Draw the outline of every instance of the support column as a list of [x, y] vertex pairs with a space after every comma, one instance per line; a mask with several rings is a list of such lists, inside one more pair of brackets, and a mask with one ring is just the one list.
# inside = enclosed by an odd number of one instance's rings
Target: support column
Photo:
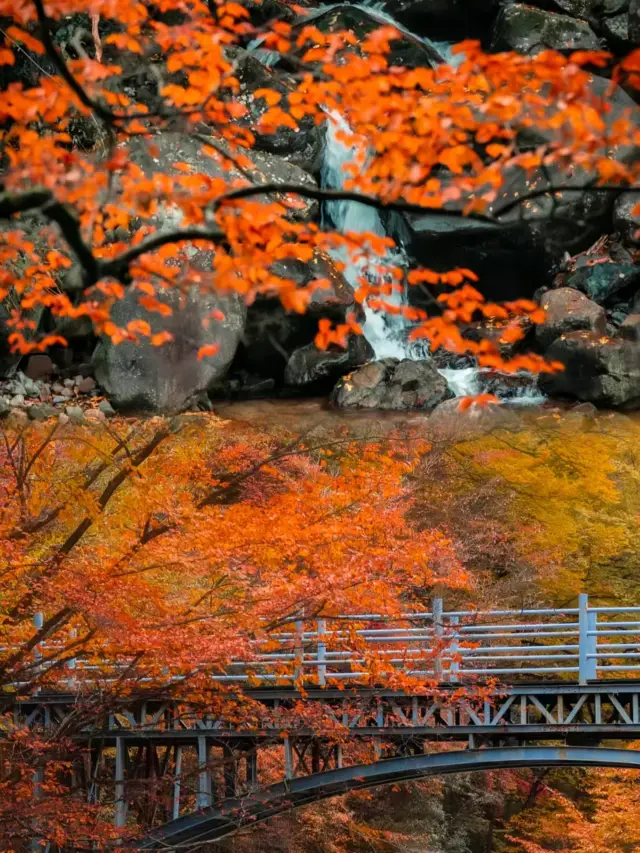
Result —
[[288, 735], [285, 735], [284, 740], [285, 773], [285, 779], [292, 779], [295, 777], [294, 762], [294, 755], [290, 739]]
[[180, 815], [180, 800], [181, 784], [182, 762], [182, 746], [175, 746], [175, 765], [172, 804], [172, 819], [177, 820]]
[[232, 748], [226, 745], [223, 748], [223, 767], [224, 787], [225, 797], [232, 798], [237, 795], [237, 777], [235, 756]]
[[211, 772], [208, 766], [209, 749], [206, 736], [198, 736], [198, 751], [199, 779], [198, 792], [196, 796], [196, 809], [203, 809], [211, 806], [211, 794], [212, 790], [211, 781]]
[[125, 777], [127, 750], [124, 739], [121, 737], [116, 738], [115, 775], [115, 786], [114, 790], [115, 806], [115, 811], [114, 822], [116, 827], [124, 827], [126, 823], [127, 808], [126, 795], [126, 786]]
[[245, 759], [246, 767], [246, 780], [249, 787], [256, 785], [258, 780], [257, 753], [255, 746], [251, 751], [246, 753]]

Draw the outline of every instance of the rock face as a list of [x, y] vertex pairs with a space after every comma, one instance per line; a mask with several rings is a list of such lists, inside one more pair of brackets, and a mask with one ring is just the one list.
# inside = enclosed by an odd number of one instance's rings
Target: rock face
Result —
[[540, 383], [545, 392], [554, 395], [567, 395], [598, 406], [631, 409], [640, 409], [640, 343], [622, 338], [612, 338], [588, 331], [575, 331], [558, 338], [545, 353], [547, 360], [557, 360], [565, 365], [565, 370], [541, 376]]
[[401, 360], [389, 358], [367, 364], [338, 381], [331, 398], [332, 402], [340, 408], [363, 408], [388, 410], [431, 409], [451, 395], [446, 382], [430, 361]]
[[605, 334], [606, 328], [606, 314], [603, 308], [586, 297], [583, 293], [567, 287], [547, 292], [542, 301], [542, 306], [546, 313], [545, 321], [536, 327], [536, 339], [542, 349], [546, 349], [559, 337], [570, 332], [583, 330], [590, 331], [600, 336]]
[[333, 385], [338, 378], [356, 369], [372, 358], [374, 354], [371, 346], [361, 335], [350, 337], [347, 349], [334, 348], [327, 350], [320, 350], [312, 343], [294, 350], [285, 368], [284, 379], [285, 384], [292, 387], [304, 387], [323, 390], [325, 385]]
[[499, 5], [497, 0], [391, 0], [384, 5], [384, 9], [410, 30], [433, 39], [454, 41], [466, 38], [484, 38], [495, 17]]
[[[126, 326], [129, 321], [141, 319], [150, 323], [152, 333], [166, 330], [172, 334], [174, 340], [161, 346], [153, 346], [147, 337], [135, 342], [126, 341], [115, 345], [107, 337], [100, 341], [93, 356], [96, 379], [105, 390], [113, 406], [121, 410], [140, 410], [156, 412], [172, 412], [184, 409], [196, 395], [210, 388], [231, 363], [244, 328], [246, 309], [240, 298], [235, 296], [201, 295], [194, 285], [183, 299], [179, 291], [171, 290], [162, 300], [174, 310], [171, 317], [162, 317], [156, 312], [148, 312], [138, 304], [138, 293], [131, 291], [112, 308], [111, 317], [118, 326]], [[198, 348], [209, 344], [217, 345], [220, 349], [213, 355], [198, 359]], [[203, 322], [215, 309], [224, 312], [225, 321], [212, 321], [208, 328], [203, 327]]]
[[628, 192], [621, 195], [618, 199], [615, 206], [613, 223], [615, 230], [619, 233], [625, 245], [634, 248], [640, 247], [640, 214], [634, 214], [633, 211], [640, 201], [638, 193]]
[[250, 53], [243, 51], [234, 57], [235, 73], [241, 87], [238, 100], [247, 107], [248, 113], [237, 122], [250, 129], [255, 137], [255, 149], [278, 155], [310, 172], [315, 171], [319, 164], [323, 141], [323, 129], [311, 117], [306, 117], [299, 121], [298, 130], [281, 126], [273, 133], [264, 132], [260, 126], [260, 120], [269, 108], [264, 99], [254, 97], [255, 90], [265, 88], [277, 91], [282, 97], [281, 105], [284, 110], [288, 111], [287, 98], [290, 92], [296, 88], [296, 82], [281, 72], [276, 73], [266, 66]]
[[[301, 17], [294, 27], [294, 31], [299, 27], [310, 25], [316, 26], [322, 33], [334, 33], [351, 30], [360, 42], [371, 32], [389, 24], [389, 20], [375, 10], [348, 4], [325, 7]], [[399, 30], [401, 36], [391, 42], [391, 51], [387, 54], [388, 64], [415, 67], [429, 67], [439, 64], [444, 57], [429, 41], [425, 41], [411, 32]], [[350, 45], [348, 50], [351, 52], [355, 49]]]
[[524, 54], [532, 54], [547, 49], [552, 49], [560, 51], [593, 50], [600, 50], [600, 42], [587, 22], [519, 3], [504, 6], [496, 22], [492, 47], [497, 50], [514, 50]]
[[568, 275], [566, 280], [567, 286], [580, 290], [593, 300], [602, 305], [618, 294], [625, 293], [630, 293], [640, 286], [640, 267], [632, 263], [626, 263], [605, 262], [591, 265], [585, 265]]
[[[328, 318], [334, 323], [343, 323], [349, 312], [358, 313], [359, 307], [355, 302], [353, 290], [329, 258], [319, 251], [309, 263], [288, 259], [274, 263], [270, 269], [278, 276], [295, 282], [298, 288], [311, 288], [311, 298], [304, 315], [285, 311], [279, 299], [270, 297], [260, 297], [249, 307], [245, 329], [233, 370], [243, 374], [297, 386], [306, 383], [285, 381], [284, 372], [293, 354], [301, 348], [308, 354], [307, 346], [311, 344], [311, 350], [315, 349], [312, 343], [318, 330], [319, 318]], [[330, 286], [313, 288], [311, 283], [317, 280], [327, 280]], [[295, 364], [300, 365], [306, 360], [306, 356], [298, 356]], [[347, 367], [333, 374], [337, 376], [351, 369]]]

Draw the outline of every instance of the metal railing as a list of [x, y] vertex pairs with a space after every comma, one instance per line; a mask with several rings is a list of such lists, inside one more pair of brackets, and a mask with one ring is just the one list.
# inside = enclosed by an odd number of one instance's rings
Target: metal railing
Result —
[[431, 611], [405, 614], [392, 618], [370, 613], [345, 615], [311, 622], [298, 621], [293, 630], [270, 634], [269, 644], [277, 649], [257, 653], [254, 660], [233, 662], [225, 675], [215, 676], [219, 680], [230, 681], [239, 680], [277, 682], [302, 679], [313, 681], [324, 687], [330, 680], [347, 681], [369, 676], [373, 666], [380, 670], [399, 669], [410, 676], [454, 684], [463, 680], [495, 678], [506, 682], [521, 676], [540, 676], [576, 680], [581, 684], [605, 677], [631, 677], [640, 670], [640, 607], [589, 607], [587, 594], [580, 594], [577, 608], [474, 611], [444, 611], [442, 599], [433, 599]]
[[[522, 676], [577, 680], [581, 684], [604, 678], [633, 678], [640, 670], [640, 607], [590, 607], [587, 594], [580, 594], [577, 608], [468, 611], [444, 611], [442, 598], [433, 599], [431, 611], [406, 613], [393, 617], [372, 613], [346, 614], [309, 621], [298, 619], [289, 630], [274, 632], [252, 644], [253, 652], [246, 660], [231, 660], [224, 671], [210, 674], [213, 681], [284, 685], [302, 682], [324, 686], [331, 683], [371, 679], [373, 671], [385, 676], [397, 670], [411, 677], [455, 684], [462, 681], [495, 679], [508, 683]], [[100, 668], [79, 659], [69, 662], [67, 678], [70, 685], [78, 678]], [[35, 649], [36, 659], [52, 646], [51, 642]], [[36, 615], [36, 625], [41, 624], [41, 614]]]

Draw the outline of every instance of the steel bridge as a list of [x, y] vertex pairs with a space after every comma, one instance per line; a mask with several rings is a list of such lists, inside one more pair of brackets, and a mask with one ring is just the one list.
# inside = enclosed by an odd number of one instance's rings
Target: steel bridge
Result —
[[[184, 848], [223, 838], [285, 810], [349, 791], [436, 774], [513, 767], [572, 765], [640, 768], [640, 751], [625, 748], [640, 735], [640, 608], [592, 608], [583, 594], [577, 608], [565, 610], [446, 611], [437, 599], [429, 612], [389, 616], [358, 614], [308, 623], [301, 619], [270, 637], [268, 647], [259, 643], [251, 660], [231, 662], [224, 673], [210, 676], [240, 691], [249, 709], [241, 722], [213, 710], [215, 702], [187, 706], [173, 699], [128, 699], [103, 719], [87, 721], [76, 738], [87, 747], [74, 775], [88, 800], [111, 809], [116, 826], [141, 825], [147, 833], [139, 844], [144, 849]], [[69, 692], [40, 693], [14, 703], [15, 723], [46, 729], [64, 728], [83, 700], [73, 689], [80, 660], [70, 672]], [[391, 689], [365, 682], [371, 660], [410, 679], [405, 689]], [[303, 699], [307, 713], [301, 715], [299, 704]]]

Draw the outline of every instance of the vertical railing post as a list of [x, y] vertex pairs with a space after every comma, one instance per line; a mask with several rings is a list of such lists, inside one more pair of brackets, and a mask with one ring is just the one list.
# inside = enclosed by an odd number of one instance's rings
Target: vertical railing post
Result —
[[455, 684], [459, 679], [459, 669], [460, 665], [459, 661], [456, 657], [459, 651], [459, 645], [458, 640], [459, 636], [457, 628], [459, 621], [459, 616], [452, 616], [450, 619], [454, 631], [450, 649], [453, 658], [450, 667], [450, 681]]
[[597, 614], [588, 607], [588, 594], [579, 594], [579, 682], [583, 685], [597, 677], [597, 660], [595, 656], [597, 652]]
[[[34, 660], [35, 664], [34, 671], [34, 677], [38, 678], [40, 674], [40, 668], [39, 664], [42, 659], [42, 654], [40, 644], [37, 644], [34, 649]], [[33, 621], [36, 633], [42, 629], [44, 622], [44, 615], [41, 611], [34, 614]], [[38, 687], [35, 692], [39, 692], [40, 688]]]
[[441, 646], [443, 634], [443, 602], [441, 598], [434, 598], [432, 601], [432, 611], [434, 634], [434, 647], [436, 651], [434, 662], [434, 671], [438, 682], [442, 681], [443, 668], [442, 665], [442, 650]]
[[597, 655], [598, 649], [598, 638], [597, 633], [598, 615], [596, 611], [588, 608], [587, 613], [587, 676], [588, 680], [596, 680], [598, 677], [597, 669], [598, 661]]
[[320, 686], [326, 686], [326, 644], [325, 640], [326, 628], [326, 620], [317, 620], [317, 654], [318, 666], [317, 668], [318, 682]]
[[302, 678], [303, 674], [304, 646], [303, 643], [304, 623], [302, 620], [297, 620], [295, 624], [295, 661], [294, 680], [297, 684]]

